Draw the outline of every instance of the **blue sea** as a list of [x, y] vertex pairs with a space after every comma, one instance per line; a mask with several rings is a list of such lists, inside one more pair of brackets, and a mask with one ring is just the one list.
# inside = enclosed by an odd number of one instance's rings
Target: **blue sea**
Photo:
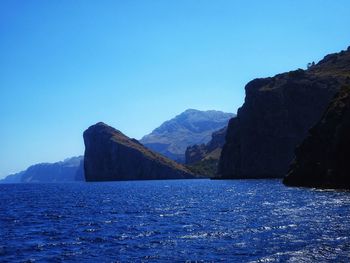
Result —
[[97, 183], [47, 184], [20, 184], [0, 185], [0, 262], [7, 262], [191, 262], [350, 262], [350, 192], [340, 191], [327, 191], [299, 188], [288, 188], [282, 185], [281, 180], [248, 180], [222, 181], [200, 180], [170, 180], [166, 181], [144, 181]]

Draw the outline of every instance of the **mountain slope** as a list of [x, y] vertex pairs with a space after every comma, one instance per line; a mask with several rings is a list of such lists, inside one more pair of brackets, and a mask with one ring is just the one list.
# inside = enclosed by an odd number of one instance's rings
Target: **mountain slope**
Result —
[[84, 164], [86, 181], [106, 181], [129, 180], [173, 179], [194, 178], [193, 174], [183, 166], [169, 159], [151, 151], [136, 140], [128, 137], [119, 131], [105, 124], [100, 122], [88, 128], [83, 134], [85, 146]]
[[191, 109], [189, 109], [172, 119], [163, 123], [160, 127], [157, 128], [149, 134], [143, 137], [140, 142], [150, 149], [176, 161], [183, 162], [185, 161], [185, 153], [187, 146], [206, 143], [210, 141], [212, 133], [226, 126], [229, 119], [234, 116], [232, 113], [226, 113], [219, 111], [209, 110], [211, 111], [202, 111]]
[[283, 177], [287, 172], [290, 163], [294, 157], [294, 149], [307, 135], [308, 131], [321, 117], [328, 104], [335, 94], [350, 75], [350, 49], [338, 53], [328, 55], [316, 65], [306, 70], [297, 70], [262, 79], [256, 79], [248, 83], [245, 88], [246, 92], [245, 104], [238, 110], [237, 117], [230, 120], [226, 137], [226, 142], [223, 148], [219, 165], [219, 172], [222, 178], [252, 178]]

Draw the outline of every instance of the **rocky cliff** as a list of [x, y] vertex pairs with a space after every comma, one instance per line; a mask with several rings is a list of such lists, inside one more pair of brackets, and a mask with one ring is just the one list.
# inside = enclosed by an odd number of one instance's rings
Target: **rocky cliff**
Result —
[[193, 174], [183, 166], [150, 150], [134, 139], [129, 138], [119, 131], [103, 123], [98, 123], [90, 127], [84, 132], [85, 154], [84, 161], [85, 177], [86, 181], [105, 181], [128, 180], [172, 179], [193, 178]]
[[324, 188], [341, 188], [350, 189], [350, 78], [348, 85], [343, 87], [337, 95], [332, 101], [322, 118], [310, 131], [309, 135], [296, 151], [296, 157], [287, 176], [283, 181], [286, 185], [293, 186], [319, 187]]
[[290, 163], [294, 157], [294, 148], [301, 143], [306, 136], [308, 131], [319, 119], [334, 95], [350, 74], [350, 49], [339, 53], [328, 55], [317, 64], [306, 70], [297, 70], [262, 79], [256, 79], [248, 83], [245, 88], [246, 94], [244, 105], [238, 110], [237, 117], [230, 120], [228, 127], [225, 144], [223, 148], [219, 164], [220, 178], [260, 178], [283, 177], [287, 172]]
[[226, 113], [219, 111], [212, 110], [206, 111], [201, 111], [193, 109], [189, 109], [174, 118], [165, 122], [149, 134], [143, 137], [140, 142], [150, 149], [178, 162], [185, 163], [185, 151], [188, 146], [196, 144], [204, 144], [210, 141], [212, 133], [226, 126], [230, 118], [234, 116], [232, 113]]

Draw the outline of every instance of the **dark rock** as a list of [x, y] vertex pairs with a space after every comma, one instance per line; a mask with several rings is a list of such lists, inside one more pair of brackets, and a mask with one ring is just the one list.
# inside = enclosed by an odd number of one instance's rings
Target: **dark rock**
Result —
[[235, 115], [231, 113], [226, 113], [219, 111], [212, 110], [206, 111], [201, 111], [193, 109], [189, 109], [174, 118], [165, 122], [149, 134], [143, 137], [140, 142], [148, 148], [165, 156], [178, 162], [185, 163], [185, 152], [187, 147], [196, 144], [205, 144], [209, 142], [211, 138], [211, 134], [215, 131], [227, 126], [228, 120]]
[[282, 178], [288, 170], [289, 164], [293, 160], [295, 147], [302, 142], [307, 135], [308, 130], [318, 121], [331, 99], [350, 74], [350, 52], [346, 51], [344, 55], [332, 54], [327, 56], [317, 64], [306, 71], [299, 70], [277, 75], [271, 78], [256, 79], [248, 83], [245, 88], [246, 96], [244, 105], [238, 110], [237, 117], [230, 120], [228, 127], [225, 144], [222, 151], [219, 166], [220, 178], [272, 178], [277, 177]]
[[284, 183], [289, 186], [321, 187], [322, 188], [337, 188], [350, 189], [350, 84], [343, 87], [328, 107], [322, 118], [310, 131], [309, 135], [296, 151], [296, 158], [292, 165], [288, 174], [284, 179]]
[[129, 180], [171, 179], [192, 178], [194, 177], [191, 172], [181, 165], [148, 149], [134, 139], [130, 139], [119, 131], [103, 123], [98, 123], [90, 127], [84, 132], [85, 154], [84, 161], [85, 175], [86, 181], [104, 181]]

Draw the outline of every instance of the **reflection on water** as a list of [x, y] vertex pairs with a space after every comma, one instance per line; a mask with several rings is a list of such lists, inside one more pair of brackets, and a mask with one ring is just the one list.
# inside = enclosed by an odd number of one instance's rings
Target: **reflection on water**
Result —
[[1, 228], [0, 261], [34, 261], [38, 262], [55, 261], [99, 261], [103, 262], [120, 261], [181, 261], [190, 260], [244, 262], [313, 262], [317, 261], [350, 262], [350, 192], [289, 188], [284, 187], [279, 180], [253, 180], [221, 181], [199, 180], [175, 180], [173, 181], [148, 181], [101, 183], [0, 185], [0, 224]]

